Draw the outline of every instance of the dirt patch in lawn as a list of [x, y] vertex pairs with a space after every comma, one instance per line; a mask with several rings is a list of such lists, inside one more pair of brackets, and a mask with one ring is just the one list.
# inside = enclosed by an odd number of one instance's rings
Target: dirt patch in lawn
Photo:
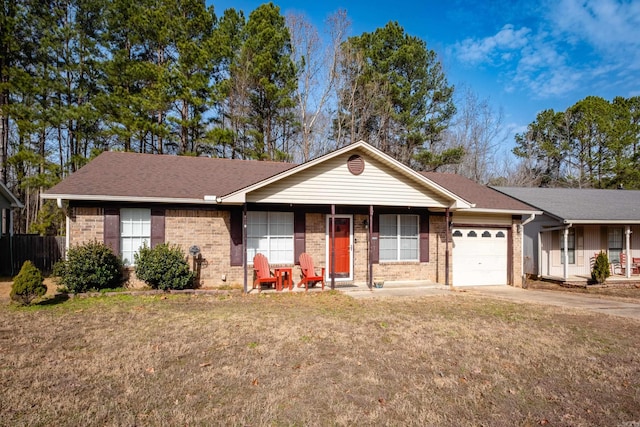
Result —
[[[12, 284], [13, 283], [12, 278], [4, 277], [0, 277], [0, 303], [4, 303], [10, 299], [10, 295]], [[45, 278], [44, 283], [47, 287], [47, 292], [44, 297], [52, 297], [57, 291], [57, 284], [53, 278]]]
[[334, 292], [244, 296], [123, 296], [74, 299], [58, 304], [28, 308], [0, 305], [0, 425], [424, 425], [455, 426], [569, 425], [573, 426], [614, 425], [640, 421], [640, 325], [637, 321], [556, 308], [489, 300], [464, 293], [417, 299], [356, 300]]
[[546, 281], [540, 281], [530, 280], [527, 283], [527, 289], [549, 290], [553, 291], [584, 294], [595, 295], [608, 298], [635, 300], [640, 301], [640, 282], [636, 285], [619, 285], [611, 284], [605, 287], [599, 286], [592, 286], [582, 287], [561, 285], [557, 283]]

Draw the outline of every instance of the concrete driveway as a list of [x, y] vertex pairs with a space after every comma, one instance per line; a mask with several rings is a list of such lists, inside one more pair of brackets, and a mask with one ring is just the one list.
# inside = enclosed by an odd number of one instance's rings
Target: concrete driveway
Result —
[[503, 286], [454, 287], [453, 291], [443, 285], [429, 285], [427, 286], [395, 287], [371, 290], [343, 290], [342, 292], [355, 298], [415, 297], [435, 295], [447, 295], [453, 293], [467, 293], [475, 295], [517, 302], [548, 305], [568, 308], [579, 309], [605, 314], [640, 320], [640, 302], [627, 301], [600, 296], [568, 293], [559, 291], [537, 290], [532, 290]]
[[603, 296], [577, 294], [558, 291], [532, 290], [516, 288], [508, 286], [477, 286], [479, 287], [458, 288], [473, 294], [518, 302], [551, 305], [562, 307], [587, 310], [589, 311], [640, 320], [640, 303], [629, 300], [616, 299]]

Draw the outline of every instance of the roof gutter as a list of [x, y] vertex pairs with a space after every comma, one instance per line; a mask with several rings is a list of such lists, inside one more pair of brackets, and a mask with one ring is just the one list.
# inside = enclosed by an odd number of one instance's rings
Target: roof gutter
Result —
[[215, 195], [205, 195], [204, 197], [204, 201], [207, 202], [213, 202], [217, 204], [221, 203], [222, 199], [222, 198]]
[[120, 196], [94, 195], [53, 194], [45, 194], [40, 195], [41, 199], [64, 200], [93, 201], [122, 202], [162, 203], [195, 204], [217, 204], [217, 197], [213, 200], [205, 198], [179, 198], [157, 197], [142, 197]]
[[567, 219], [562, 222], [569, 225], [574, 224], [620, 224], [624, 225], [635, 224], [640, 224], [640, 219], [616, 220], [573, 220]]
[[526, 221], [530, 222], [536, 215], [540, 215], [544, 212], [540, 211], [522, 210], [500, 209], [479, 208], [477, 209], [474, 208], [473, 211], [483, 213], [498, 213], [502, 214], [509, 213], [517, 215], [530, 215], [531, 219]]
[[548, 231], [563, 230], [571, 228], [574, 225], [571, 223], [566, 223], [565, 225], [552, 227], [547, 228], [543, 228], [542, 232], [543, 231]]

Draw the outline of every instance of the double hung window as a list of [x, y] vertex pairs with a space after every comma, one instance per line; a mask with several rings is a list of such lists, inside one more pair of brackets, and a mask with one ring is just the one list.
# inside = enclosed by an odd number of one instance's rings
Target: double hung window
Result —
[[380, 261], [419, 261], [419, 217], [416, 215], [380, 215], [379, 222]]
[[[575, 264], [575, 228], [570, 228], [568, 231], [567, 242], [568, 264]], [[560, 254], [561, 264], [564, 264], [565, 260], [564, 253], [564, 234], [560, 232], [560, 247], [561, 251]]]
[[620, 255], [623, 250], [623, 228], [608, 228], [608, 255], [610, 263], [620, 263]]
[[123, 261], [126, 266], [130, 266], [134, 264], [134, 256], [144, 244], [150, 245], [151, 231], [151, 213], [150, 209], [136, 208], [122, 208], [120, 211], [120, 245]]
[[290, 212], [269, 212], [251, 211], [247, 213], [247, 256], [249, 263], [252, 263], [253, 257], [258, 253], [265, 255], [271, 264], [290, 264], [294, 263], [294, 214]]

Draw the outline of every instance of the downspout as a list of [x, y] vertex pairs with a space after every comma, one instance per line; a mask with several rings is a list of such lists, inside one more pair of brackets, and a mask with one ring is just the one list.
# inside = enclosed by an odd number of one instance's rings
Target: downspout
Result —
[[64, 207], [61, 198], [57, 198], [56, 201], [57, 207], [62, 210], [65, 215], [65, 248], [64, 259], [67, 260], [67, 253], [70, 246], [70, 216], [68, 211]]
[[450, 220], [450, 208], [446, 208], [445, 213], [445, 286], [449, 286], [453, 288], [452, 284], [450, 284], [449, 277], [449, 238], [450, 228], [449, 224]]
[[247, 205], [245, 202], [243, 205], [242, 228], [242, 241], [243, 249], [242, 253], [243, 265], [243, 290], [246, 295], [248, 291], [248, 282], [247, 259]]
[[[538, 263], [537, 270], [538, 278], [540, 278], [543, 276], [542, 271], [542, 231], [539, 231], [537, 235], [537, 239], [538, 243], [537, 248], [537, 265]], [[549, 260], [546, 261], [546, 262], [548, 266]]]
[[[526, 220], [522, 221], [519, 227], [520, 232], [521, 236], [521, 264], [520, 262], [521, 268], [522, 282], [523, 284], [526, 278], [526, 274], [524, 270], [524, 226], [531, 222], [535, 219], [535, 214], [531, 214]], [[540, 260], [539, 256], [537, 259]]]

